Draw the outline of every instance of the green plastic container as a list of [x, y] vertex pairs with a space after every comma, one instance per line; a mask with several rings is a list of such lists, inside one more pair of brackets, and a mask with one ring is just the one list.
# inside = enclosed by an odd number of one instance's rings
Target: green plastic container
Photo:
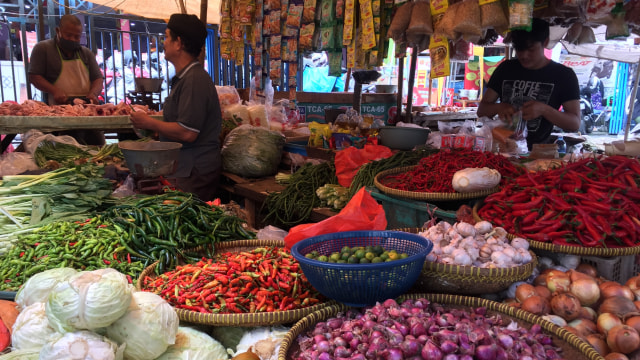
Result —
[[455, 211], [449, 211], [443, 210], [432, 204], [426, 202], [397, 198], [381, 193], [378, 189], [369, 187], [367, 189], [370, 193], [383, 207], [387, 221], [387, 229], [414, 228], [418, 228], [422, 227], [424, 223], [434, 217], [448, 222], [453, 224], [457, 221]]

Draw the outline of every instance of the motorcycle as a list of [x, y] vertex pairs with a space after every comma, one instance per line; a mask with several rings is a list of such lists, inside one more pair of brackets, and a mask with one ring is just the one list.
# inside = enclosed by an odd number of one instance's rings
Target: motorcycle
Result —
[[580, 96], [581, 122], [579, 132], [589, 134], [593, 131], [596, 119], [598, 118], [598, 114], [595, 114], [593, 107], [590, 100], [585, 93]]

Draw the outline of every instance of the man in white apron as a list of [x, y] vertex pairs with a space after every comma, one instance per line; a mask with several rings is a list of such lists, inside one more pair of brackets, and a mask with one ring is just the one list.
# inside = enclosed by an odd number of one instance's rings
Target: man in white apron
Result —
[[[45, 93], [47, 102], [52, 105], [69, 103], [75, 99], [79, 98], [92, 103], [98, 103], [98, 98], [103, 88], [103, 77], [94, 55], [91, 50], [80, 45], [80, 40], [83, 30], [83, 23], [75, 15], [65, 15], [61, 17], [59, 25], [56, 29], [56, 37], [52, 39], [41, 41], [33, 49], [30, 61], [29, 72], [29, 80], [37, 88]], [[104, 145], [104, 135], [100, 132], [89, 130], [80, 130], [70, 132], [79, 142], [91, 145]]]

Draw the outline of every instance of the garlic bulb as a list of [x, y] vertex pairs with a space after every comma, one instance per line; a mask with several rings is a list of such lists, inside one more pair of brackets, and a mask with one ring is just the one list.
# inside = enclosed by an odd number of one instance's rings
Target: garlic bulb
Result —
[[477, 234], [485, 234], [492, 230], [493, 227], [491, 223], [487, 221], [479, 221], [481, 222], [477, 222], [474, 226], [475, 229]]
[[526, 250], [530, 249], [529, 248], [529, 242], [525, 239], [518, 237], [517, 237], [512, 240], [511, 241], [511, 246], [515, 248], [522, 248]]
[[472, 236], [472, 237], [476, 235], [476, 230], [474, 226], [468, 223], [464, 222], [458, 222], [454, 227], [459, 234], [464, 237]]

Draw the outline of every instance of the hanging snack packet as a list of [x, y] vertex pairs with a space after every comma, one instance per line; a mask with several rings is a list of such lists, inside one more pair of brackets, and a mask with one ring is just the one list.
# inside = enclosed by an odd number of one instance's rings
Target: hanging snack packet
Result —
[[458, 22], [454, 26], [454, 31], [468, 37], [476, 37], [479, 39], [482, 35], [481, 15], [478, 0], [463, 0], [457, 9]]
[[404, 36], [407, 29], [410, 23], [412, 16], [412, 9], [415, 3], [410, 1], [401, 5], [396, 9], [395, 13], [392, 18], [391, 23], [387, 32], [387, 38], [390, 38], [397, 42]]
[[270, 60], [269, 76], [272, 81], [274, 86], [279, 85], [282, 74], [282, 61], [278, 59], [279, 60]]
[[437, 23], [435, 23], [434, 30], [434, 34], [455, 41], [461, 34], [455, 31], [454, 29], [456, 25], [459, 20], [459, 15], [458, 11], [462, 3], [460, 2], [449, 5], [443, 15]]
[[[450, 73], [449, 42], [446, 38], [435, 35], [431, 37], [431, 41], [429, 47], [430, 56], [431, 62], [431, 70], [430, 77], [433, 78], [448, 76]], [[452, 5], [450, 9], [453, 7]]]
[[221, 3], [221, 19], [226, 18], [230, 18], [231, 14], [231, 0], [222, 0]]
[[255, 0], [251, 0], [247, 1], [240, 1], [238, 5], [239, 11], [238, 9], [237, 19], [241, 25], [252, 25], [253, 20], [255, 13], [256, 8], [256, 4]]
[[286, 19], [288, 14], [289, 3], [289, 0], [280, 0], [281, 4], [280, 13], [283, 24]]
[[236, 42], [242, 42], [244, 38], [244, 34], [245, 26], [236, 21], [232, 21], [231, 34], [231, 39]]
[[269, 37], [269, 45], [268, 52], [270, 59], [281, 59], [281, 42], [282, 36], [280, 35], [273, 35]]
[[332, 51], [328, 53], [329, 67], [329, 71], [328, 75], [331, 76], [337, 77], [341, 76], [342, 72], [342, 52], [336, 52]]
[[283, 39], [282, 46], [282, 60], [286, 62], [296, 62], [298, 55], [298, 42], [297, 37], [291, 37]]
[[532, 25], [532, 21], [534, 0], [509, 0], [509, 22], [510, 30], [520, 30], [531, 31]]
[[299, 39], [299, 44], [300, 50], [311, 50], [314, 44], [312, 43], [315, 30], [315, 23], [311, 22], [313, 23], [306, 24], [301, 27]]
[[480, 6], [481, 20], [481, 28], [484, 29], [491, 28], [495, 29], [498, 33], [502, 33], [508, 29], [509, 25], [507, 17], [504, 12], [501, 4], [499, 0], [477, 0]]
[[374, 26], [373, 21], [372, 0], [359, 0], [360, 8], [360, 15], [362, 31], [362, 50], [368, 50], [372, 49], [376, 47], [376, 43]]
[[610, 14], [616, 4], [616, 0], [589, 0], [587, 7], [587, 20], [592, 21], [598, 23], [603, 23], [605, 18], [609, 17]]
[[220, 38], [223, 39], [231, 39], [231, 17], [221, 18], [220, 31]]
[[325, 51], [332, 50], [334, 47], [334, 26], [328, 25], [330, 26], [324, 26], [320, 28], [320, 34], [318, 50]]
[[340, 22], [344, 21], [345, 4], [345, 0], [336, 0], [335, 5], [336, 5], [335, 14], [335, 18]]
[[303, 24], [307, 24], [311, 23], [315, 21], [317, 1], [315, 0], [304, 0], [304, 5], [303, 9], [302, 22]]
[[229, 37], [228, 39], [221, 39], [220, 42], [220, 49], [221, 57], [226, 60], [230, 60], [232, 56], [233, 47], [232, 46], [232, 41]]
[[335, 20], [335, 9], [334, 0], [320, 0], [320, 22], [321, 26], [333, 24]]
[[372, 3], [372, 12], [374, 17], [378, 17], [381, 16], [381, 0], [373, 0]]
[[264, 8], [265, 12], [270, 11], [277, 10], [281, 10], [281, 5], [280, 0], [264, 0]]
[[292, 62], [294, 63], [289, 63], [288, 68], [288, 86], [291, 88], [296, 88], [297, 86], [297, 76], [298, 66], [297, 62]]
[[294, 3], [290, 3], [286, 23], [287, 26], [295, 29], [299, 29], [301, 25], [302, 17], [304, 6], [302, 3]]
[[347, 43], [346, 68], [349, 69], [356, 67], [355, 66], [356, 50], [356, 45], [357, 41], [353, 38], [348, 45]]
[[244, 57], [245, 47], [243, 42], [233, 42], [233, 61], [234, 59], [236, 65], [241, 66], [239, 65], [244, 65]]
[[345, 11], [343, 31], [343, 39], [342, 46], [348, 46], [352, 41], [354, 32], [355, 6], [355, 0], [345, 0]]

